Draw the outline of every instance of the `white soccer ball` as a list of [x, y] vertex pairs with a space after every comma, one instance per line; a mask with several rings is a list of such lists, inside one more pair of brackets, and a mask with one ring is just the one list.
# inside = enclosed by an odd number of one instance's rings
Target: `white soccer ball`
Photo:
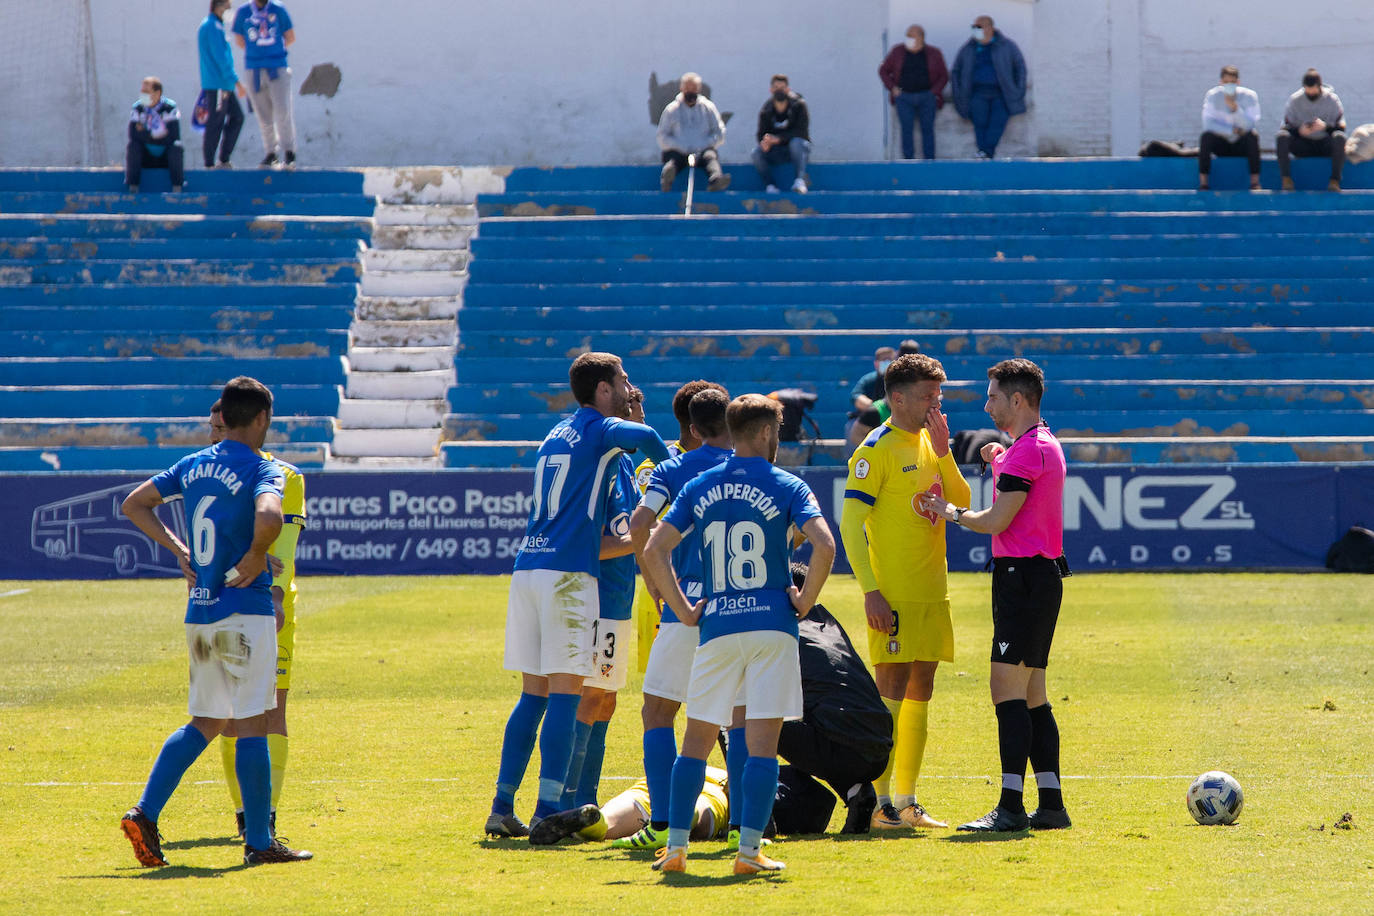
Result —
[[1242, 790], [1238, 782], [1230, 775], [1221, 771], [1209, 771], [1198, 776], [1191, 784], [1186, 795], [1187, 809], [1200, 825], [1232, 825], [1240, 815], [1244, 802]]

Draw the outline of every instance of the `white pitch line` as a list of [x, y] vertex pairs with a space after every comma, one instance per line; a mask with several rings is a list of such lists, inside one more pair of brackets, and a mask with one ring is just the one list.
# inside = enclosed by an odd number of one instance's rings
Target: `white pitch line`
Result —
[[30, 592], [32, 590], [26, 588], [0, 593], [0, 598], [4, 598], [22, 595]]

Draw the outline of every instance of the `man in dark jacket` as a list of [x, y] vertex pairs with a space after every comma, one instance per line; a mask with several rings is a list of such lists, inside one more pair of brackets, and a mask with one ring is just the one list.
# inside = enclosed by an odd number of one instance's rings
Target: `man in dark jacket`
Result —
[[179, 111], [176, 102], [163, 96], [163, 84], [157, 77], [149, 76], [142, 81], [140, 97], [132, 106], [128, 130], [128, 141], [126, 149], [125, 179], [131, 193], [138, 193], [143, 168], [147, 167], [168, 169], [173, 192], [181, 192], [184, 179], [184, 151], [180, 141]]
[[[892, 718], [882, 701], [872, 677], [839, 622], [819, 603], [799, 623], [799, 649], [803, 694], [803, 719], [783, 723], [777, 753], [789, 763], [781, 768], [774, 817], [778, 833], [821, 833], [827, 828], [836, 800], [817, 780], [828, 783], [849, 809], [842, 833], [867, 833], [877, 798], [870, 781], [882, 774], [892, 747]], [[799, 589], [805, 578], [805, 566], [793, 563], [793, 581]]]
[[797, 193], [807, 193], [806, 169], [811, 147], [809, 136], [809, 112], [804, 97], [790, 89], [788, 78], [785, 74], [774, 74], [770, 84], [770, 97], [760, 110], [756, 135], [758, 144], [752, 154], [753, 164], [766, 184], [768, 193], [779, 193], [772, 172], [773, 166], [789, 161], [794, 165], [796, 175], [790, 189]]
[[1026, 112], [1026, 95], [1027, 77], [1025, 60], [1017, 44], [995, 29], [991, 16], [981, 15], [973, 22], [971, 39], [961, 48], [956, 58], [952, 76], [953, 95], [956, 108], [960, 116], [973, 122], [978, 158], [993, 158], [1009, 117]]
[[935, 159], [934, 124], [937, 110], [943, 105], [943, 92], [950, 79], [943, 55], [938, 47], [926, 45], [924, 27], [913, 24], [907, 29], [905, 42], [893, 47], [886, 56], [878, 71], [881, 80], [888, 91], [899, 120], [903, 159], [914, 159], [914, 125], [918, 117], [921, 125], [922, 153], [924, 159]]

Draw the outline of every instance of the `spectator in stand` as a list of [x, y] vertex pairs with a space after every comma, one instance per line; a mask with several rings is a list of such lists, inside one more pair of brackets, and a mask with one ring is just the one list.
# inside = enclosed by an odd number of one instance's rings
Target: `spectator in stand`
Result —
[[209, 14], [199, 27], [198, 40], [201, 84], [208, 112], [203, 141], [203, 156], [206, 169], [215, 167], [217, 151], [219, 168], [231, 168], [230, 160], [244, 121], [244, 114], [236, 96], [246, 96], [246, 89], [237, 77], [226, 31], [233, 18], [230, 0], [210, 0]]
[[951, 77], [955, 107], [960, 116], [973, 122], [978, 158], [993, 159], [1009, 118], [1026, 112], [1027, 71], [1024, 58], [1016, 43], [994, 28], [993, 18], [982, 14], [973, 22], [971, 38], [958, 52]]
[[702, 84], [700, 75], [689, 71], [680, 79], [680, 92], [663, 110], [658, 124], [657, 139], [662, 152], [661, 190], [670, 191], [677, 174], [688, 167], [688, 155], [695, 155], [697, 164], [705, 170], [708, 178], [708, 190], [723, 191], [730, 183], [732, 177], [724, 173], [719, 161], [718, 150], [725, 140], [725, 126], [719, 112], [710, 99], [701, 94]]
[[1284, 114], [1283, 124], [1276, 138], [1276, 153], [1282, 178], [1282, 189], [1290, 191], [1295, 188], [1290, 173], [1290, 157], [1330, 157], [1332, 165], [1327, 191], [1340, 191], [1346, 139], [1346, 124], [1340, 99], [1330, 87], [1324, 84], [1318, 71], [1310, 68], [1303, 77], [1301, 89], [1290, 96]]
[[861, 377], [856, 383], [851, 391], [852, 407], [859, 412], [869, 409], [875, 401], [884, 396], [884, 386], [883, 377], [887, 367], [898, 354], [894, 348], [885, 346], [875, 349], [873, 360], [874, 369]]
[[905, 42], [891, 48], [879, 68], [878, 74], [889, 94], [899, 122], [903, 159], [914, 159], [914, 124], [919, 117], [922, 143], [922, 159], [935, 159], [935, 138], [934, 129], [936, 114], [944, 102], [942, 93], [949, 81], [949, 73], [942, 53], [939, 48], [925, 44], [925, 32], [922, 26], [914, 24], [907, 29]]
[[773, 179], [772, 170], [774, 165], [790, 161], [795, 169], [795, 177], [790, 189], [796, 193], [806, 193], [808, 188], [805, 178], [811, 147], [809, 136], [809, 112], [804, 97], [790, 88], [788, 76], [776, 73], [771, 79], [770, 88], [771, 95], [760, 110], [756, 137], [758, 144], [752, 154], [752, 162], [766, 185], [766, 193], [779, 194], [779, 189]]
[[1260, 189], [1260, 153], [1259, 138], [1256, 126], [1260, 119], [1260, 104], [1257, 94], [1253, 90], [1239, 86], [1239, 76], [1237, 67], [1227, 65], [1221, 69], [1219, 85], [1209, 90], [1204, 97], [1202, 113], [1203, 129], [1199, 143], [1199, 190], [1208, 190], [1212, 156], [1237, 157], [1245, 156], [1248, 160], [1251, 191]]
[[[283, 162], [287, 168], [293, 168], [296, 162], [295, 143], [296, 139], [292, 108], [291, 78], [287, 50], [296, 40], [292, 18], [283, 5], [273, 0], [249, 0], [237, 10], [232, 29], [239, 47], [244, 50], [244, 68], [247, 72], [251, 103], [256, 112], [266, 153], [259, 167], [268, 168]], [[278, 159], [277, 148], [282, 149], [283, 159]]]
[[143, 168], [163, 168], [168, 169], [173, 192], [181, 192], [184, 181], [184, 151], [180, 141], [180, 115], [176, 102], [163, 96], [163, 84], [157, 77], [149, 76], [142, 81], [140, 98], [133, 103], [129, 125], [126, 151], [125, 180], [131, 193], [138, 193]]

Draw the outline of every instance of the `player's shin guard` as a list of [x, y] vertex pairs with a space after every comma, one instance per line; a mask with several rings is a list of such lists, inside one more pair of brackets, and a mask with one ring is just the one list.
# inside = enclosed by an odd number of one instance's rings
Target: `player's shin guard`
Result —
[[598, 803], [597, 797], [604, 759], [609, 721], [599, 721], [592, 725], [582, 770], [579, 778], [575, 806]]
[[580, 694], [553, 693], [549, 696], [547, 710], [539, 737], [541, 759], [538, 801], [535, 810], [535, 818], [546, 817], [558, 811], [572, 754], [577, 709], [580, 701]]
[[902, 700], [883, 697], [882, 701], [890, 714], [892, 722], [892, 734], [893, 746], [886, 767], [883, 772], [873, 784], [877, 797], [877, 802], [879, 806], [891, 803], [891, 784], [898, 753], [898, 727]]
[[750, 756], [746, 763], [742, 780], [744, 790], [742, 802], [740, 846], [740, 856], [757, 856], [772, 810], [778, 787], [779, 764], [776, 757], [762, 757]]
[[589, 744], [592, 725], [578, 720], [575, 724], [572, 750], [568, 771], [564, 780], [564, 788], [559, 804], [559, 810], [567, 810], [576, 806], [576, 798]]
[[270, 771], [271, 793], [270, 807], [274, 812], [277, 808], [284, 781], [288, 755], [288, 736], [277, 734], [269, 734], [267, 738], [270, 760]]
[[138, 804], [148, 819], [156, 822], [167, 801], [175, 790], [185, 772], [208, 746], [208, 742], [199, 730], [188, 724], [174, 732], [167, 738], [155, 762], [141, 798]]
[[236, 739], [232, 737], [220, 736], [218, 742], [227, 786], [235, 812], [243, 812], [242, 798], [237, 779], [235, 747]]
[[669, 807], [669, 825], [668, 846], [673, 847], [687, 847], [696, 804], [705, 782], [706, 761], [694, 758], [678, 756], [672, 768]]
[[492, 804], [492, 813], [504, 816], [514, 814], [514, 796], [525, 774], [539, 731], [539, 727], [547, 706], [547, 698], [523, 692], [508, 720], [505, 730], [498, 773], [496, 794]]
[[1057, 724], [1050, 704], [1046, 703], [1029, 710], [1031, 725], [1031, 739], [1029, 747], [1029, 759], [1036, 778], [1038, 797], [1038, 806], [1043, 809], [1059, 810], [1064, 808], [1059, 777], [1059, 762], [1060, 742]]
[[900, 809], [916, 802], [916, 784], [921, 770], [928, 732], [928, 702], [906, 699], [901, 704], [897, 719], [897, 733], [894, 774], [894, 793], [898, 799], [896, 805]]
[[273, 843], [269, 825], [269, 812], [271, 792], [271, 767], [267, 737], [239, 737], [236, 743], [236, 771], [244, 803], [245, 841], [248, 846], [260, 850], [268, 849]]
[[1025, 773], [1031, 741], [1031, 720], [1025, 699], [1006, 700], [995, 705], [998, 723], [999, 745], [1002, 773], [1002, 789], [998, 806], [1011, 813], [1024, 812], [1023, 794]]
[[677, 757], [675, 735], [673, 727], [662, 727], [645, 731], [643, 739], [645, 776], [650, 802], [651, 825], [656, 829], [662, 829], [668, 822], [669, 803], [672, 768]]
[[729, 729], [726, 757], [727, 785], [731, 827], [738, 827], [743, 805], [743, 783], [744, 770], [748, 757], [745, 727]]

